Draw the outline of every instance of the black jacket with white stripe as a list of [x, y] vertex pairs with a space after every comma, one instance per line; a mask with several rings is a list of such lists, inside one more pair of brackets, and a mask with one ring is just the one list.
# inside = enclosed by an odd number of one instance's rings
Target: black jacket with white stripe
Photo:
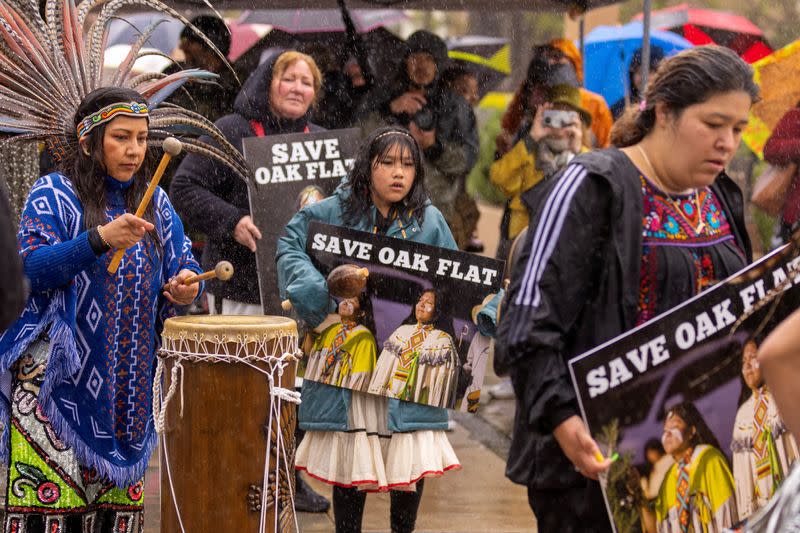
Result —
[[[620, 150], [609, 149], [578, 156], [557, 176], [530, 191], [527, 202], [532, 208], [531, 222], [525, 243], [514, 266], [503, 317], [498, 327], [495, 356], [508, 364], [517, 399], [515, 423], [506, 474], [512, 481], [539, 490], [584, 487], [588, 481], [576, 472], [552, 435], [553, 429], [570, 416], [580, 414], [567, 366], [568, 360], [632, 328], [635, 324], [639, 296], [643, 208], [639, 171]], [[750, 263], [752, 252], [744, 224], [743, 197], [737, 185], [722, 173], [711, 187], [723, 208], [735, 239]]]

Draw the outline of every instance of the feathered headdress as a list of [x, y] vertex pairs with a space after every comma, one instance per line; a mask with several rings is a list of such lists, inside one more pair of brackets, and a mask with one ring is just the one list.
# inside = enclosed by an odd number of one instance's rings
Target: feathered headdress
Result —
[[[214, 158], [229, 166], [244, 179], [248, 179], [249, 171], [240, 153], [228, 142], [211, 122], [198, 114], [163, 100], [189, 80], [215, 78], [215, 74], [195, 69], [185, 70], [168, 75], [156, 72], [132, 76], [132, 67], [137, 59], [145, 55], [164, 55], [159, 52], [140, 52], [159, 22], [150, 25], [139, 37], [124, 60], [108, 80], [103, 77], [104, 54], [109, 23], [120, 9], [134, 5], [147, 7], [179, 20], [194, 30], [216, 52], [216, 47], [183, 16], [159, 0], [84, 0], [76, 5], [74, 0], [46, 0], [44, 20], [40, 14], [37, 0], [0, 1], [0, 132], [16, 134], [6, 142], [45, 141], [57, 161], [78, 149], [78, 141], [73, 122], [76, 109], [83, 98], [93, 90], [106, 86], [120, 86], [134, 89], [149, 100], [149, 145], [159, 147], [166, 137], [181, 133], [206, 134], [216, 142], [216, 147], [192, 138], [181, 138], [184, 150]], [[98, 7], [97, 17], [86, 26], [87, 15]]]

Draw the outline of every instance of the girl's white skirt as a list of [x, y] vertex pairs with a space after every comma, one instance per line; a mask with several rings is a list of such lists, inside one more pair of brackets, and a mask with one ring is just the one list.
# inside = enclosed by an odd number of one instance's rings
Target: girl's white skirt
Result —
[[388, 398], [352, 391], [348, 425], [351, 429], [347, 432], [327, 431], [307, 431], [296, 452], [296, 469], [305, 471], [314, 478], [336, 486], [353, 487], [366, 491], [415, 490], [417, 481], [426, 477], [437, 477], [448, 471], [462, 468], [457, 457], [443, 430], [425, 430], [402, 433], [391, 433], [388, 429]]

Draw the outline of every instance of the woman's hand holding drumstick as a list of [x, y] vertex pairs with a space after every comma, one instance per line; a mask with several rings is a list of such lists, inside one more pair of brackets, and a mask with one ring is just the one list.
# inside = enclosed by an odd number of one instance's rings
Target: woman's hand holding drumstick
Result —
[[227, 261], [221, 261], [215, 266], [214, 270], [208, 271], [201, 274], [193, 275], [183, 281], [186, 285], [198, 283], [199, 281], [216, 278], [222, 281], [228, 281], [232, 276], [234, 272], [232, 264]]
[[[176, 156], [182, 151], [182, 145], [179, 140], [172, 137], [165, 139], [162, 145], [164, 153], [151, 181], [137, 209], [135, 217], [141, 219], [153, 195], [158, 184], [172, 157]], [[107, 269], [109, 273], [115, 274], [118, 269], [125, 252], [127, 246], [117, 249]], [[107, 240], [109, 245], [116, 246], [111, 241]], [[105, 232], [101, 232], [103, 237], [107, 238]], [[142, 239], [143, 234], [134, 243]], [[151, 223], [148, 231], [153, 229]]]
[[196, 298], [199, 288], [198, 281], [215, 278], [225, 281], [229, 280], [232, 276], [234, 271], [230, 262], [226, 261], [221, 261], [216, 266], [214, 270], [198, 274], [187, 269], [181, 270], [179, 274], [173, 278], [163, 287], [164, 291], [164, 296], [173, 303], [179, 305], [188, 305]]
[[199, 286], [197, 283], [187, 284], [185, 282], [188, 278], [195, 276], [195, 272], [187, 269], [183, 269], [167, 283], [163, 287], [163, 295], [172, 303], [178, 305], [188, 305], [192, 303], [198, 294]]
[[130, 213], [125, 213], [112, 221], [98, 228], [102, 238], [108, 245], [116, 249], [125, 249], [132, 246], [141, 240], [147, 232], [153, 230], [154, 226], [149, 222]]

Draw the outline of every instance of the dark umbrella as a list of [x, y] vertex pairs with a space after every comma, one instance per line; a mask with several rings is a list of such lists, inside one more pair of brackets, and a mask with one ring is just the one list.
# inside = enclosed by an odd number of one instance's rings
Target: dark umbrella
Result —
[[511, 73], [509, 40], [504, 38], [480, 36], [467, 36], [447, 39], [448, 55], [452, 62], [473, 73], [477, 78], [480, 98], [496, 87]]
[[[308, 33], [342, 32], [346, 30], [340, 9], [298, 9], [296, 10], [255, 10], [245, 12], [238, 21], [244, 23], [256, 23], [272, 25], [274, 29], [279, 29], [291, 34]], [[376, 28], [407, 20], [408, 18], [401, 10], [389, 9], [357, 9], [349, 11], [358, 33], [365, 33]]]
[[[750, 63], [769, 55], [773, 51], [764, 37], [762, 30], [745, 17], [731, 12], [710, 9], [694, 8], [687, 4], [682, 4], [655, 11], [651, 13], [651, 27], [668, 30], [677, 33], [695, 45], [716, 44], [730, 48]], [[634, 16], [634, 20], [641, 20], [644, 14]]]
[[[259, 64], [264, 53], [271, 50], [282, 49], [294, 49], [309, 50], [309, 47], [323, 48], [330, 57], [340, 57], [340, 52], [348, 46], [347, 37], [345, 31], [337, 32], [305, 33], [292, 34], [281, 30], [273, 29], [234, 62], [234, 67], [241, 80], [245, 79]], [[394, 74], [405, 53], [404, 41], [385, 28], [378, 27], [361, 35], [371, 69], [378, 83], [388, 81]], [[319, 66], [325, 70], [324, 65]]]

